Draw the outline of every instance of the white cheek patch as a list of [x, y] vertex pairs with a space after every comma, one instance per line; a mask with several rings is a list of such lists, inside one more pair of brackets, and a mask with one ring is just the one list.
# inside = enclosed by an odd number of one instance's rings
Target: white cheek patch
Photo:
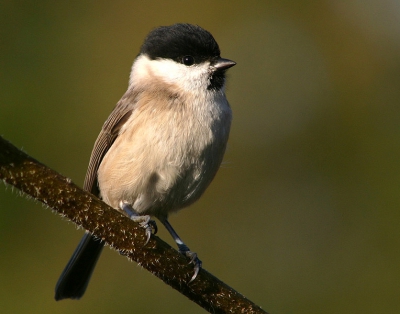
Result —
[[189, 91], [195, 89], [208, 87], [210, 66], [209, 61], [197, 65], [187, 66], [169, 59], [162, 59], [150, 60], [147, 56], [143, 55], [144, 56], [139, 56], [133, 64], [130, 79], [130, 84], [134, 84], [143, 80], [149, 80], [153, 76], [170, 84], [178, 85], [182, 88]]
[[130, 87], [132, 85], [137, 85], [137, 82], [139, 82], [148, 78], [149, 74], [148, 71], [149, 73], [148, 65], [151, 61], [147, 56], [143, 55], [136, 58], [132, 66], [130, 76], [129, 83]]

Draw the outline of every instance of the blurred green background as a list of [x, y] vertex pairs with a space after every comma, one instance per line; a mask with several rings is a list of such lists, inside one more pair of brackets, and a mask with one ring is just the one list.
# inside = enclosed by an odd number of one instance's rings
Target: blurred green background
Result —
[[[234, 112], [233, 126], [225, 161], [212, 185], [198, 203], [171, 218], [171, 222], [190, 247], [199, 254], [205, 268], [271, 313], [400, 313], [400, 42], [400, 2], [391, 0], [287, 1], [112, 1], [0, 1], [0, 134], [37, 159], [82, 185], [92, 146], [103, 123], [126, 89], [131, 65], [146, 34], [156, 26], [184, 22], [198, 24], [210, 31], [218, 41], [224, 57], [234, 59], [238, 65], [229, 71], [227, 94]], [[79, 301], [53, 301], [54, 285], [84, 231], [38, 204], [20, 196], [19, 192], [0, 184], [0, 308], [2, 313], [204, 313], [202, 309], [136, 265], [108, 248], [104, 251], [85, 296]], [[165, 230], [160, 228], [160, 237], [173, 244]]]

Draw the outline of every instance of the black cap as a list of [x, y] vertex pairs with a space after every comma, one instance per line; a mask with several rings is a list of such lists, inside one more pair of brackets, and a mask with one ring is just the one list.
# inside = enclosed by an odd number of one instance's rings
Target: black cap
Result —
[[207, 60], [215, 59], [220, 57], [220, 50], [218, 44], [210, 33], [197, 25], [187, 24], [175, 24], [170, 26], [162, 26], [155, 29], [149, 33], [142, 46], [140, 53], [145, 54], [151, 59], [163, 58], [167, 59], [171, 59], [178, 62], [182, 62], [182, 58], [186, 56], [192, 56], [194, 59], [194, 63], [198, 64]]

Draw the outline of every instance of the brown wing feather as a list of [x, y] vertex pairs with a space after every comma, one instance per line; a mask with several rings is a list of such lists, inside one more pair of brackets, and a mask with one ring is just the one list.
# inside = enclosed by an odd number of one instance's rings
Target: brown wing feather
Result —
[[92, 151], [88, 168], [83, 186], [84, 190], [88, 191], [97, 196], [99, 196], [99, 192], [97, 178], [97, 172], [103, 158], [114, 142], [118, 135], [121, 128], [129, 118], [135, 106], [133, 94], [128, 91], [118, 103], [104, 124], [102, 129], [95, 143]]

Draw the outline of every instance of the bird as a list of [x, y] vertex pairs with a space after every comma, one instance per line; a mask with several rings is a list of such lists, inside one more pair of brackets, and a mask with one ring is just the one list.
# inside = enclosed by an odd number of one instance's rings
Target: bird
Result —
[[[147, 244], [153, 231], [157, 232], [157, 226], [152, 216], [162, 223], [176, 242], [179, 252], [188, 257], [195, 269], [190, 281], [194, 281], [203, 264], [196, 254], [190, 250], [172, 227], [168, 220], [169, 215], [191, 205], [200, 198], [215, 176], [225, 153], [232, 120], [232, 111], [225, 94], [226, 71], [237, 63], [221, 57], [219, 46], [211, 33], [199, 26], [186, 23], [178, 23], [168, 26], [161, 26], [154, 29], [147, 35], [132, 66], [127, 90], [118, 102], [103, 126], [93, 147], [83, 187], [87, 191], [102, 199], [107, 204], [140, 224], [147, 236]], [[55, 300], [80, 299], [85, 292], [98, 259], [105, 243], [86, 232], [58, 280], [55, 290]]]

